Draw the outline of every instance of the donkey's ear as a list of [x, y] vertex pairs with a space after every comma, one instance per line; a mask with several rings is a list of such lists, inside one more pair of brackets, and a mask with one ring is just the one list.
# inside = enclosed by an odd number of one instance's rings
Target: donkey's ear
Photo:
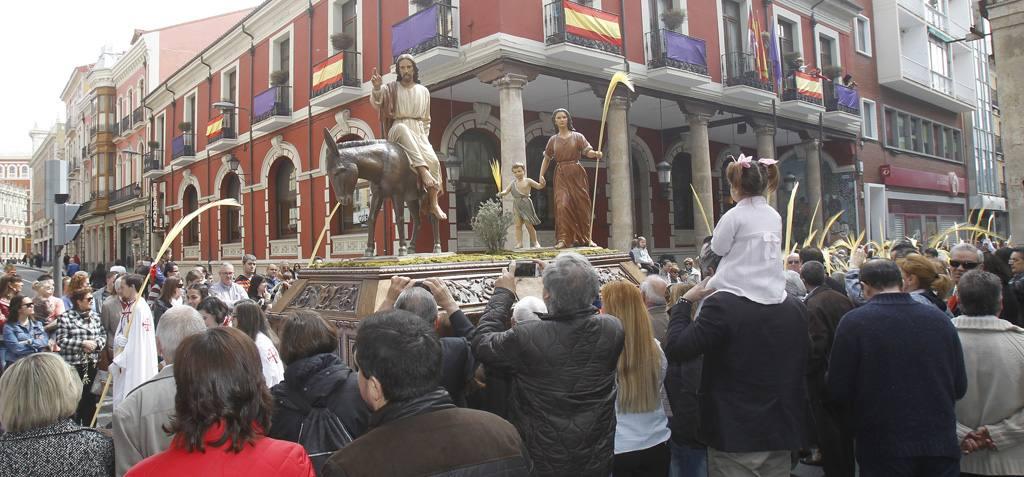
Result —
[[325, 127], [323, 130], [324, 135], [325, 143], [329, 149], [334, 155], [338, 155], [339, 151], [337, 145], [337, 144], [329, 130]]

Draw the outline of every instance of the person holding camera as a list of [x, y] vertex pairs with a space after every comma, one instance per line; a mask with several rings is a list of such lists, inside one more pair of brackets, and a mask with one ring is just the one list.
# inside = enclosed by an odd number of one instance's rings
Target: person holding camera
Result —
[[[441, 384], [450, 395], [453, 402], [460, 407], [467, 407], [466, 394], [467, 385], [473, 377], [476, 363], [467, 340], [475, 327], [460, 309], [443, 281], [438, 278], [432, 278], [417, 280], [402, 276], [394, 276], [384, 301], [378, 311], [397, 309], [410, 312], [424, 320], [439, 335], [442, 348], [442, 371]], [[447, 316], [451, 327], [451, 336], [443, 336], [441, 332], [442, 320], [439, 319], [439, 306]]]
[[508, 418], [522, 436], [538, 476], [585, 475], [606, 476], [611, 474], [614, 454], [616, 381], [616, 369], [624, 344], [624, 329], [616, 318], [601, 313], [592, 305], [598, 297], [600, 283], [597, 273], [588, 260], [578, 253], [567, 252], [559, 255], [543, 269], [543, 298], [549, 312], [539, 319], [511, 326], [512, 307], [517, 299], [515, 265], [511, 265], [494, 283], [494, 290], [472, 340], [472, 348], [477, 360], [489, 368], [507, 370], [514, 385], [509, 398]]

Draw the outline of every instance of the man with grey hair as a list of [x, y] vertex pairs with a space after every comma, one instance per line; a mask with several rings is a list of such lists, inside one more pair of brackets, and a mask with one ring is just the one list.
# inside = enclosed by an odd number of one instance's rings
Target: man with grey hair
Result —
[[[950, 276], [956, 285], [947, 303], [948, 310], [955, 316], [962, 314], [959, 305], [959, 283], [961, 279], [969, 270], [985, 270], [985, 254], [975, 246], [968, 243], [959, 243], [951, 249], [949, 264]], [[999, 318], [1014, 323], [1020, 322], [1020, 310], [1014, 294], [1008, 283], [1001, 286], [1002, 299], [1002, 305], [1000, 310], [997, 314]]]
[[220, 266], [218, 273], [218, 281], [209, 287], [210, 296], [215, 296], [225, 303], [229, 307], [233, 307], [235, 302], [249, 298], [248, 293], [242, 286], [234, 282], [234, 268], [232, 264], [228, 262], [223, 262]]
[[116, 406], [113, 415], [113, 436], [115, 447], [115, 465], [118, 476], [123, 475], [131, 467], [142, 460], [169, 448], [171, 437], [163, 429], [175, 411], [176, 384], [173, 373], [174, 355], [180, 343], [190, 336], [202, 333], [207, 329], [203, 320], [194, 308], [184, 305], [172, 306], [163, 314], [156, 330], [156, 345], [166, 364], [162, 370], [149, 380], [129, 392], [125, 399]]
[[624, 332], [618, 319], [598, 312], [593, 304], [598, 297], [600, 283], [596, 272], [587, 259], [577, 253], [567, 252], [559, 255], [543, 269], [543, 299], [549, 311], [541, 320], [510, 327], [511, 308], [516, 299], [515, 262], [495, 281], [493, 292], [472, 341], [474, 354], [486, 367], [507, 370], [514, 384], [509, 399], [508, 419], [517, 427], [535, 464], [536, 474], [540, 476], [585, 475], [611, 475], [614, 454], [616, 381], [616, 367], [624, 342]]
[[668, 283], [659, 275], [650, 275], [640, 284], [640, 290], [644, 300], [653, 329], [655, 338], [661, 343], [665, 343], [667, 335], [667, 331], [669, 319], [668, 313], [666, 308], [667, 302], [666, 296], [668, 287]]
[[960, 307], [963, 315], [953, 319], [962, 347], [966, 372], [970, 385], [965, 396], [956, 403], [957, 435], [963, 455], [960, 462], [961, 475], [1024, 475], [1024, 441], [1019, 430], [1024, 426], [1024, 374], [1024, 330], [997, 316], [1001, 306], [1003, 286], [998, 276], [984, 271], [970, 271], [963, 274], [959, 281]]
[[[452, 332], [452, 336], [441, 337], [442, 353], [441, 385], [447, 390], [453, 401], [458, 407], [467, 407], [466, 388], [477, 366], [466, 337], [473, 332], [474, 326], [460, 309], [443, 281], [437, 278], [430, 278], [417, 282], [405, 277], [396, 276], [392, 278], [392, 285], [388, 291], [388, 295], [379, 311], [392, 308], [408, 311], [421, 318], [435, 330], [439, 332], [438, 309], [439, 305], [448, 317]], [[398, 294], [391, 303], [395, 292]]]

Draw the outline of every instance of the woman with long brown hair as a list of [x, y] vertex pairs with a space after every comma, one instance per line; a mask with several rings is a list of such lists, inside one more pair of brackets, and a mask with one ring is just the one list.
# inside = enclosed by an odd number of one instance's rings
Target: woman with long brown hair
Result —
[[935, 306], [952, 318], [952, 314], [948, 310], [945, 301], [953, 287], [953, 283], [950, 277], [940, 272], [935, 262], [921, 255], [913, 254], [905, 257], [897, 262], [901, 270], [903, 278], [903, 291], [909, 293], [914, 300], [921, 303]]
[[665, 356], [653, 334], [653, 329], [641, 294], [635, 285], [624, 280], [607, 283], [600, 292], [605, 313], [616, 317], [623, 326], [625, 337], [623, 350], [618, 359], [617, 372], [618, 394], [616, 404], [616, 419], [614, 476], [663, 476], [668, 474], [670, 455], [667, 442], [671, 436], [662, 398], [663, 383], [667, 364]]

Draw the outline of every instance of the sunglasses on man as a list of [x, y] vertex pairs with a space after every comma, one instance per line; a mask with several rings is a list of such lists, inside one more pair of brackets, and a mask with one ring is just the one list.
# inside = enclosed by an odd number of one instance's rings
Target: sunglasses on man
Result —
[[961, 267], [966, 270], [971, 270], [975, 268], [979, 265], [979, 262], [962, 261], [954, 260], [950, 260], [949, 263], [950, 267], [954, 269]]

